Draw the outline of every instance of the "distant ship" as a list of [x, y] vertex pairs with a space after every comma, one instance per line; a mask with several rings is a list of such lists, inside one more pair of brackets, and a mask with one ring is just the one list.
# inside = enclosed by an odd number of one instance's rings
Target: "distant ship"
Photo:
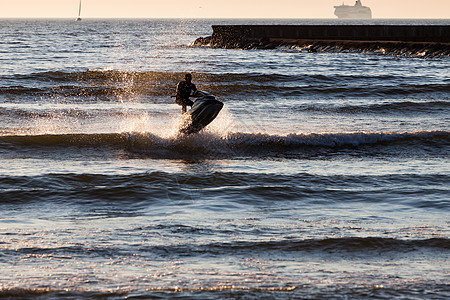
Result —
[[81, 17], [81, 0], [79, 0], [79, 9], [78, 18], [77, 16], [76, 21], [81, 21], [82, 20]]
[[357, 0], [354, 6], [351, 6], [343, 4], [339, 6], [334, 6], [335, 10], [334, 14], [339, 18], [342, 19], [371, 19], [372, 17], [372, 13], [370, 8], [362, 5], [361, 0]]

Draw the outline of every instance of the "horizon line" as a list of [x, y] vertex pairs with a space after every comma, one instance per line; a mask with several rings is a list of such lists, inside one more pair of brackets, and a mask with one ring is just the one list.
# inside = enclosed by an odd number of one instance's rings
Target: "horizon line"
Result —
[[[450, 24], [450, 19], [446, 18], [382, 18], [360, 19], [342, 19], [330, 17], [295, 18], [293, 17], [81, 17], [82, 20], [89, 19], [91, 20], [96, 19], [208, 19], [235, 20], [258, 19], [275, 20], [279, 19], [292, 20], [326, 20], [349, 21], [360, 21], [383, 20], [448, 20]], [[61, 19], [68, 20], [77, 18], [77, 16], [73, 17], [22, 17], [1, 17], [0, 15], [0, 19]]]

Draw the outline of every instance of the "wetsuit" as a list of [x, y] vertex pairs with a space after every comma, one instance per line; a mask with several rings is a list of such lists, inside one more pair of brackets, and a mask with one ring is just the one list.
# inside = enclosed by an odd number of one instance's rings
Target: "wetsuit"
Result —
[[177, 104], [182, 106], [183, 112], [187, 111], [186, 110], [186, 106], [191, 106], [193, 105], [193, 101], [189, 99], [190, 94], [191, 96], [191, 91], [194, 92], [197, 90], [195, 85], [192, 83], [189, 84], [185, 81], [181, 81], [177, 84], [176, 91], [176, 102]]

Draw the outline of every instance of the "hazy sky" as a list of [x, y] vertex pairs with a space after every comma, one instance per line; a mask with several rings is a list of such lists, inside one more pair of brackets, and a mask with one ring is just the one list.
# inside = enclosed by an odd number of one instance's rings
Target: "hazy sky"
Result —
[[[353, 5], [355, 0], [190, 0], [82, 0], [83, 4], [82, 18], [125, 18], [129, 17], [150, 18], [285, 18], [333, 18], [334, 5], [346, 4]], [[371, 7], [374, 18], [433, 18], [450, 19], [450, 0], [362, 0], [363, 5]], [[35, 18], [47, 17], [58, 18], [72, 18], [77, 15], [78, 7], [78, 0], [0, 0], [0, 18], [30, 17]]]

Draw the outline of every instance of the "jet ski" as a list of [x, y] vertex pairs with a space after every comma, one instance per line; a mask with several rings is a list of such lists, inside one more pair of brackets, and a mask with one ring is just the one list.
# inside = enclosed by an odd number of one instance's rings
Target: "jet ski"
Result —
[[190, 134], [197, 133], [209, 124], [216, 118], [223, 106], [223, 103], [215, 98], [215, 96], [209, 93], [202, 91], [196, 90], [192, 96], [197, 98], [194, 102], [191, 109], [183, 115], [185, 120], [179, 131], [183, 134], [189, 135]]

